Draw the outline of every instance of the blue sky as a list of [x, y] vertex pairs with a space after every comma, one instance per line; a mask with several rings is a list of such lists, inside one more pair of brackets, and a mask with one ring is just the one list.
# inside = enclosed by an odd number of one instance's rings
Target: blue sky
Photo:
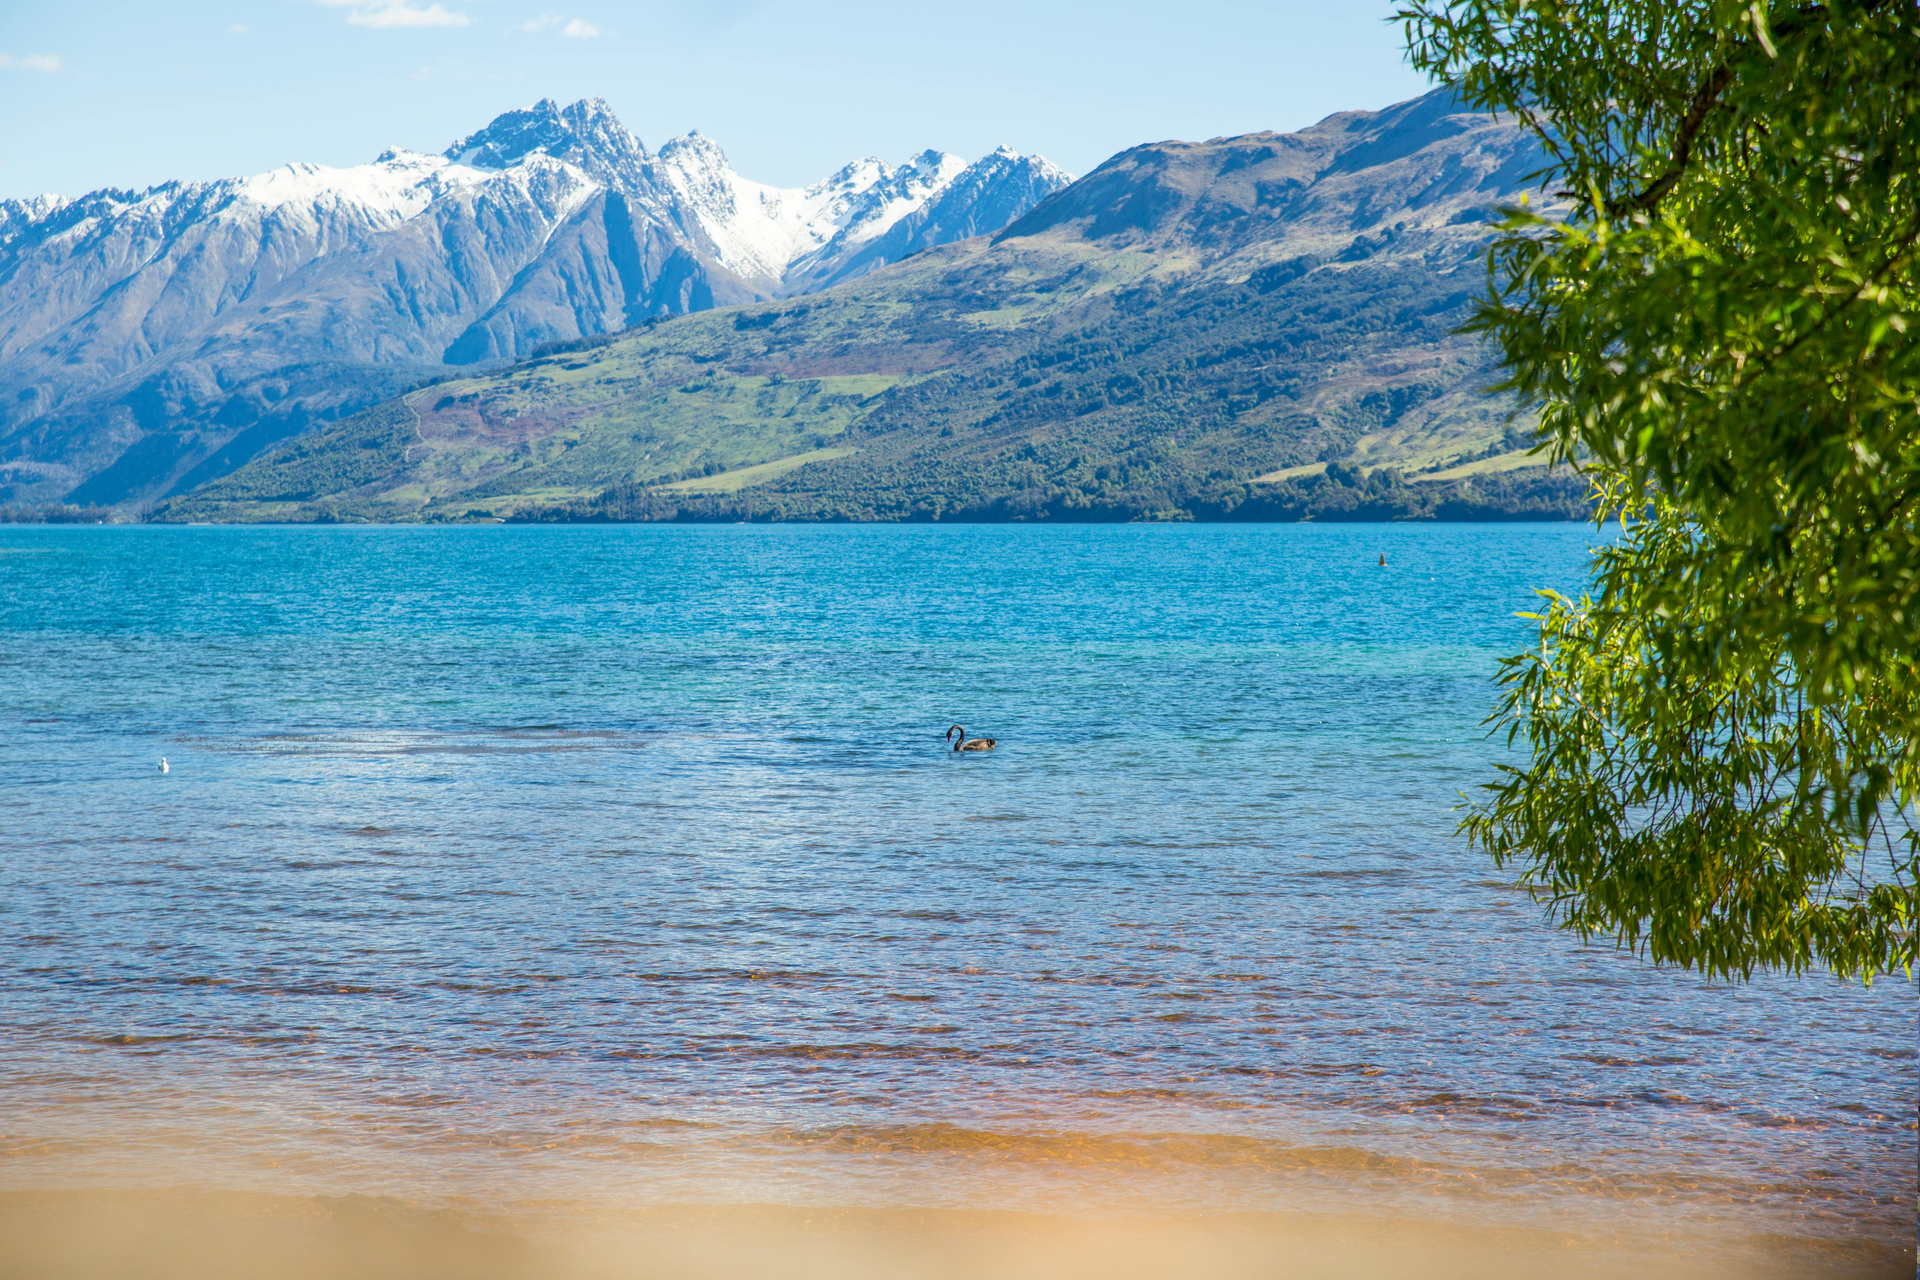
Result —
[[807, 5], [770, 0], [687, 0], [673, 4], [585, 0], [69, 0], [44, 4], [0, 1], [0, 197], [256, 173], [297, 159], [339, 166], [365, 162], [389, 145], [436, 152], [504, 110], [546, 97], [602, 96], [649, 147], [694, 127], [721, 143], [738, 171], [760, 181], [799, 186], [865, 154], [896, 161], [931, 146], [975, 157], [1002, 143], [1045, 155], [1077, 175], [1136, 142], [1302, 127], [1339, 109], [1384, 107], [1426, 87], [1406, 65], [1389, 3], [1191, 0], [1178, 5], [987, 0], [952, 7], [850, 2]]

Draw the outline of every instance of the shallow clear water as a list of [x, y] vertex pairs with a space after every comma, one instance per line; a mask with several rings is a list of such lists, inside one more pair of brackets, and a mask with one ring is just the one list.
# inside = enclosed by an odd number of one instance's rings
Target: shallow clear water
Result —
[[[1598, 1220], [1648, 1231], [1754, 1231], [1910, 1241], [1915, 1174], [1914, 990], [1899, 980], [1865, 991], [1816, 976], [1718, 988], [1552, 931], [1537, 908], [1453, 835], [1453, 807], [1498, 755], [1481, 731], [1495, 658], [1524, 644], [1531, 587], [1578, 588], [1593, 530], [1561, 527], [225, 529], [0, 527], [0, 1026], [0, 1186], [187, 1182], [297, 1191], [363, 1190], [468, 1203], [721, 1201], [1332, 1208]], [[940, 734], [954, 720], [1001, 743], [992, 754], [953, 757]]]

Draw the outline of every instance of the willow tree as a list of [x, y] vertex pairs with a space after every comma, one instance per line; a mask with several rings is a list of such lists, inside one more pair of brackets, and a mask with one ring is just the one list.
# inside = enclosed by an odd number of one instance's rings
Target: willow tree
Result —
[[1563, 926], [1721, 977], [1821, 965], [1862, 979], [1913, 968], [1920, 737], [1920, 362], [1915, 261], [1920, 229], [1920, 3], [1747, 4], [1701, 0], [1464, 0], [1415, 4], [1401, 12], [1413, 61], [1472, 105], [1519, 121], [1543, 148], [1542, 204], [1507, 213], [1490, 257], [1490, 288], [1472, 324], [1499, 347], [1509, 388], [1538, 413], [1545, 450], [1592, 477], [1602, 519], [1624, 527], [1598, 554], [1590, 591], [1578, 601], [1547, 592], [1536, 649], [1506, 660], [1494, 723], [1530, 754], [1487, 785], [1462, 825], [1468, 836], [1546, 897]]

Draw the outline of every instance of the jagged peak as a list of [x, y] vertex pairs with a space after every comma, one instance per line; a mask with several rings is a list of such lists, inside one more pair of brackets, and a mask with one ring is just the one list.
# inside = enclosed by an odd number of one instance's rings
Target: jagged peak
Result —
[[567, 134], [556, 102], [550, 98], [543, 98], [531, 106], [501, 113], [480, 130], [457, 141], [444, 153], [448, 159], [481, 169], [502, 169], [534, 150], [543, 149]]
[[0, 199], [0, 239], [6, 238], [19, 228], [43, 221], [71, 202], [56, 194], [47, 193], [34, 197]]
[[503, 170], [537, 152], [573, 162], [588, 170], [622, 171], [648, 157], [644, 144], [623, 125], [602, 97], [581, 99], [563, 109], [553, 98], [542, 98], [531, 106], [502, 113], [484, 128], [454, 143], [444, 154], [449, 159], [481, 170]]
[[974, 178], [996, 178], [1024, 170], [1032, 180], [1051, 186], [1065, 186], [1073, 181], [1073, 176], [1041, 155], [1024, 153], [1005, 144], [1001, 144], [967, 167], [967, 173]]
[[604, 98], [595, 96], [578, 100], [564, 109], [560, 114], [578, 131], [599, 122], [603, 122], [624, 128]]
[[626, 157], [646, 158], [647, 152], [639, 138], [626, 128], [603, 98], [595, 97], [579, 100], [565, 108], [561, 113], [563, 121], [582, 142], [597, 152]]
[[8, 210], [17, 215], [38, 217], [69, 203], [68, 199], [54, 193], [44, 193], [36, 196], [0, 199], [0, 209]]
[[724, 166], [728, 163], [723, 150], [715, 141], [696, 130], [691, 130], [687, 133], [670, 139], [661, 145], [658, 154], [660, 158], [677, 160], [697, 158], [702, 162]]

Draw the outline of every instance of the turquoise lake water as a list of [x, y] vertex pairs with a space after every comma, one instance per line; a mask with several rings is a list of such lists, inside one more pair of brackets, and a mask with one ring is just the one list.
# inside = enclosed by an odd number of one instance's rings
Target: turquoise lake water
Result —
[[[1865, 992], [1820, 975], [1718, 987], [1567, 936], [1454, 833], [1454, 807], [1499, 754], [1480, 729], [1496, 657], [1524, 645], [1532, 587], [1579, 588], [1594, 530], [1574, 527], [744, 527], [542, 528], [0, 528], [0, 1026], [0, 1187], [189, 1184], [390, 1194], [426, 1200], [1288, 1207], [1601, 1222], [1620, 1229], [1912, 1241], [1915, 1169], [1914, 987], [1897, 979]], [[954, 757], [940, 736], [951, 722], [1000, 741], [994, 753]]]

